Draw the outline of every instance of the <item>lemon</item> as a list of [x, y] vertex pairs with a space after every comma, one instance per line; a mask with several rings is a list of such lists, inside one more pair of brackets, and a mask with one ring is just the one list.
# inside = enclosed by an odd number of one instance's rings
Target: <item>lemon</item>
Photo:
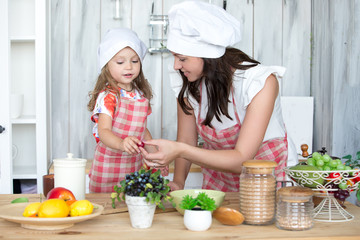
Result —
[[38, 210], [41, 204], [40, 202], [33, 202], [35, 203], [31, 203], [26, 206], [24, 210], [23, 215], [25, 217], [35, 217], [38, 212]]
[[75, 202], [70, 206], [70, 215], [71, 217], [78, 216], [88, 215], [92, 213], [94, 208], [90, 201], [86, 200], [79, 200]]
[[50, 199], [45, 201], [40, 205], [38, 213], [38, 217], [43, 218], [56, 218], [67, 217], [69, 214], [70, 209], [66, 202], [62, 199]]

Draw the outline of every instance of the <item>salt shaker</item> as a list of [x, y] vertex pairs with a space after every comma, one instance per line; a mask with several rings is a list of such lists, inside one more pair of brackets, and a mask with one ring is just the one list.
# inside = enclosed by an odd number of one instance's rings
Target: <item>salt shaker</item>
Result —
[[85, 173], [86, 169], [86, 165], [87, 159], [73, 158], [73, 153], [68, 153], [67, 158], [61, 159], [53, 159], [54, 165], [54, 187], [63, 187], [71, 191], [74, 195], [77, 200], [81, 200], [85, 199], [86, 179], [86, 175]]
[[278, 198], [276, 216], [276, 225], [279, 229], [290, 230], [298, 231], [311, 229], [313, 226], [313, 213], [314, 205], [312, 199], [313, 191], [309, 188], [298, 186], [292, 187], [285, 187], [278, 190]]
[[240, 176], [240, 187], [239, 191], [240, 197], [240, 212], [244, 215], [245, 219], [244, 223], [252, 225], [267, 225], [273, 223], [275, 216], [276, 183], [276, 179], [274, 175], [274, 171], [277, 164], [275, 161], [265, 160], [248, 160], [243, 163], [242, 172]]

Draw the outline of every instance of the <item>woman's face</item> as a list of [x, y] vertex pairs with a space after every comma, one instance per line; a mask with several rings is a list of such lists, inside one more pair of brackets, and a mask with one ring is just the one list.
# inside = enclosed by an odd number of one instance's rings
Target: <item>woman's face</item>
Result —
[[197, 57], [187, 56], [175, 53], [171, 53], [174, 55], [174, 69], [182, 71], [183, 73], [187, 78], [189, 82], [193, 82], [201, 78], [203, 74], [203, 72], [204, 62], [202, 58]]
[[131, 86], [131, 82], [139, 75], [141, 67], [141, 63], [139, 57], [133, 49], [126, 47], [118, 52], [108, 63], [108, 68], [111, 75], [117, 83], [118, 86], [122, 88], [129, 89]]

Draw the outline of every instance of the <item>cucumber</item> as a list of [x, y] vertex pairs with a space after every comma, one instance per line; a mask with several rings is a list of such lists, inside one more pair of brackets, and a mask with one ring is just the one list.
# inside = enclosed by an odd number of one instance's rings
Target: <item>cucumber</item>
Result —
[[11, 201], [11, 203], [20, 203], [29, 202], [28, 198], [26, 197], [19, 197], [21, 198], [17, 198]]

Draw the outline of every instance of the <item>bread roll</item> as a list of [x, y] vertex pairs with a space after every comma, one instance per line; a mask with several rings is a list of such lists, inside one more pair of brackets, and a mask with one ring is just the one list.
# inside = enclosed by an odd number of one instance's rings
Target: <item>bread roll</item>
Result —
[[244, 220], [244, 216], [238, 211], [234, 209], [225, 207], [218, 207], [213, 213], [213, 217], [217, 220], [223, 224], [228, 225], [233, 225], [233, 226], [237, 225], [242, 224]]

